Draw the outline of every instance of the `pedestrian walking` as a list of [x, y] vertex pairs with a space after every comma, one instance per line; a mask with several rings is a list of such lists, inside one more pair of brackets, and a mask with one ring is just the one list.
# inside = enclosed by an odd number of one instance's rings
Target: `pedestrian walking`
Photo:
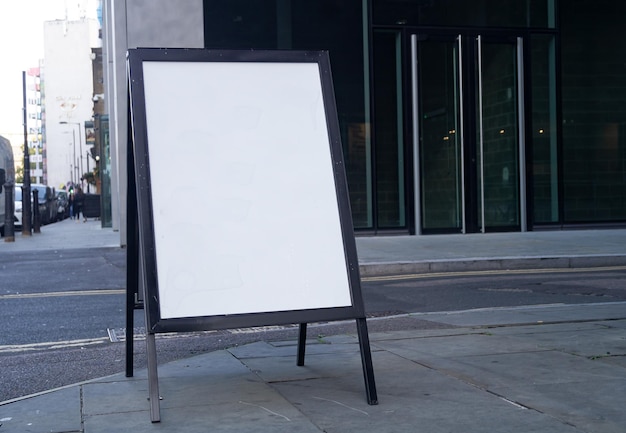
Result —
[[74, 213], [77, 219], [77, 222], [79, 222], [81, 218], [81, 212], [83, 215], [84, 222], [86, 222], [86, 217], [84, 217], [84, 213], [83, 211], [85, 196], [81, 188], [79, 186], [76, 190], [76, 193], [74, 199]]
[[72, 221], [74, 218], [74, 206], [75, 196], [73, 188], [70, 188], [68, 196], [69, 216]]

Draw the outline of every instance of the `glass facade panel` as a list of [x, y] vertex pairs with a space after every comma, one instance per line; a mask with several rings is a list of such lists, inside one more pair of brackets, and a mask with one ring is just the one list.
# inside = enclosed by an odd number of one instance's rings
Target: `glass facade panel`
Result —
[[100, 190], [101, 214], [102, 227], [112, 227], [112, 202], [111, 179], [111, 173], [112, 167], [110, 143], [109, 116], [96, 116], [97, 130], [100, 135], [100, 159], [98, 163], [98, 169], [100, 173], [101, 191]]
[[401, 43], [400, 34], [396, 32], [375, 32], [373, 42], [373, 73], [375, 78], [381, 85], [374, 88], [373, 120], [374, 146], [376, 183], [375, 194], [377, 224], [378, 228], [399, 228], [405, 226], [404, 168], [403, 147], [403, 113], [402, 104], [403, 98], [401, 64]]
[[559, 221], [559, 205], [557, 127], [556, 76], [555, 35], [534, 35], [531, 39], [532, 124], [531, 128], [532, 154], [533, 218], [535, 224], [555, 223]]
[[373, 5], [373, 21], [375, 25], [443, 26], [484, 27], [554, 27], [553, 0], [476, 0], [472, 1], [462, 0], [407, 0], [403, 1], [391, 0], [374, 0]]
[[481, 42], [479, 88], [482, 112], [480, 114], [478, 159], [481, 163], [483, 206], [477, 206], [483, 213], [485, 231], [492, 227], [510, 227], [519, 225], [519, 184], [518, 139], [519, 135], [518, 124], [518, 102], [517, 49], [515, 44]]
[[462, 141], [460, 123], [459, 71], [457, 41], [424, 41], [419, 44], [418, 65], [418, 74], [420, 79], [419, 102], [420, 167], [421, 179], [421, 220], [423, 232], [442, 230], [461, 231], [462, 225], [463, 194], [462, 187]]
[[367, 228], [371, 226], [371, 197], [368, 183], [370, 179], [369, 133], [368, 114], [366, 110], [366, 65], [364, 53], [367, 48], [363, 36], [365, 32], [362, 0], [322, 0], [316, 1], [294, 0], [204, 0], [204, 21], [205, 47], [220, 49], [272, 49], [329, 50], [337, 107], [339, 117], [354, 225], [358, 228]]
[[564, 223], [626, 221], [626, 103], [626, 64], [623, 57], [626, 52], [626, 39], [622, 35], [623, 21], [626, 14], [626, 3], [607, 0], [572, 0], [562, 7], [561, 15], [562, 35], [562, 76]]
[[[620, 37], [626, 3], [609, 0], [574, 0], [560, 3], [556, 14], [556, 0], [293, 0], [204, 0], [206, 48], [328, 50], [330, 54], [355, 229], [368, 230], [408, 230], [415, 215], [416, 231], [433, 232], [508, 230], [525, 226], [527, 214], [532, 225], [626, 222], [626, 95], [626, 39]], [[412, 158], [412, 107], [417, 107], [416, 133], [419, 137], [419, 185], [414, 185], [413, 171], [404, 158]], [[418, 36], [418, 97], [412, 104], [410, 35]], [[484, 35], [483, 90], [475, 88], [477, 56], [474, 39]], [[477, 94], [483, 95], [482, 154], [479, 148]], [[518, 66], [512, 38], [523, 38], [523, 61]], [[519, 160], [520, 131], [525, 132], [528, 160]], [[461, 117], [466, 130], [463, 147], [458, 134]], [[477, 184], [484, 180], [484, 203]], [[529, 188], [530, 203], [525, 203], [524, 187]], [[518, 125], [522, 112], [526, 125]], [[524, 82], [523, 96], [517, 89]], [[526, 172], [529, 178], [520, 188]], [[484, 172], [477, 167], [482, 159]], [[522, 213], [526, 204], [531, 213]]]

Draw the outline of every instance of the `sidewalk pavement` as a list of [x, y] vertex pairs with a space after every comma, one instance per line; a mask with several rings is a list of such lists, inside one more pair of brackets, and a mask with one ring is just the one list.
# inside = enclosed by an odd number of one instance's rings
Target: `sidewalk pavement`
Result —
[[[370, 333], [379, 405], [367, 405], [356, 330], [345, 335], [324, 337], [324, 324], [310, 325], [305, 367], [296, 366], [296, 341], [259, 342], [159, 365], [161, 423], [150, 423], [147, 372], [139, 369], [132, 379], [119, 374], [0, 404], [0, 433], [17, 432], [204, 432], [416, 432], [606, 433], [626, 431], [626, 411], [622, 410], [626, 394], [626, 302], [573, 305], [551, 305], [403, 315], [398, 320], [432, 323], [417, 330]], [[626, 230], [584, 231], [416, 237], [357, 238], [357, 245], [362, 269], [376, 273], [438, 271], [487, 268], [510, 269], [517, 267], [623, 266]], [[0, 253], [28, 241], [31, 248], [53, 237], [52, 232], [83, 230], [92, 238], [102, 236], [101, 246], [109, 247], [112, 230], [98, 228], [96, 222], [78, 223], [66, 221], [42, 228], [41, 238], [19, 239], [13, 245], [0, 243]], [[372, 331], [379, 319], [367, 319]]]
[[[356, 243], [362, 277], [385, 275], [476, 270], [533, 269], [607, 266], [626, 266], [626, 228], [620, 229], [553, 231], [449, 235], [357, 237]], [[67, 219], [60, 222], [41, 227], [41, 233], [27, 237], [16, 231], [14, 242], [3, 242], [4, 238], [0, 239], [0, 253], [5, 251], [16, 252], [35, 250], [41, 251], [73, 248], [120, 247], [120, 233], [110, 228], [102, 228], [99, 221], [91, 219], [85, 223]]]

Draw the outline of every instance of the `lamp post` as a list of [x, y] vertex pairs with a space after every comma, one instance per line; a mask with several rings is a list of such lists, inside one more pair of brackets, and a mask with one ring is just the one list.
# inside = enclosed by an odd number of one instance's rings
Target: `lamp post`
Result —
[[[69, 180], [73, 185], [74, 183], [74, 160], [71, 155], [70, 155], [67, 160], [69, 161], [70, 169], [70, 175]], [[75, 154], [75, 142], [73, 147], [74, 151], [74, 156]], [[67, 143], [71, 146], [72, 146], [72, 143]]]
[[[71, 160], [72, 161], [70, 165], [71, 171], [70, 173], [71, 175], [70, 179], [73, 184], [75, 184], [77, 179], [75, 173], [74, 168], [79, 169], [76, 165], [76, 144], [75, 135], [75, 131], [72, 127], [73, 145], [73, 156]], [[66, 124], [66, 122], [60, 122], [60, 124]]]
[[[89, 159], [91, 156], [89, 151], [86, 152], [86, 157], [87, 173], [90, 173], [89, 163]], [[87, 179], [87, 192], [89, 195], [90, 191], [90, 182], [88, 177]]]
[[[62, 121], [58, 123], [64, 125], [74, 125], [78, 126], [79, 138], [79, 156], [80, 160], [79, 162], [80, 172], [77, 180], [82, 178], [82, 176], [84, 173], [83, 169], [82, 156], [82, 144], [80, 123], [76, 122], [70, 122]], [[75, 148], [74, 150], [74, 161], [76, 161]], [[74, 148], [75, 146], [75, 134], [74, 136]], [[72, 129], [73, 134], [75, 133], [74, 129]], [[81, 189], [82, 187], [82, 180], [81, 181]], [[78, 170], [78, 165], [77, 168]]]
[[23, 175], [24, 179], [23, 184], [22, 203], [22, 236], [31, 236], [31, 220], [32, 210], [30, 196], [31, 198], [30, 166], [30, 161], [28, 145], [27, 126], [27, 116], [26, 93], [26, 72], [22, 70], [23, 98], [23, 123], [24, 145], [24, 171]]

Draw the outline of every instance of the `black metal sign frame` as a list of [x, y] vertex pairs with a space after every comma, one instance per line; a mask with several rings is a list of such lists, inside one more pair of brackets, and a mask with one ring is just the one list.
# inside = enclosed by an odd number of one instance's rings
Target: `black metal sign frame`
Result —
[[[132, 375], [132, 327], [132, 317], [138, 298], [142, 299], [146, 322], [149, 378], [152, 422], [160, 421], [155, 333], [172, 332], [185, 332], [300, 323], [297, 364], [303, 365], [307, 322], [356, 319], [366, 386], [368, 404], [377, 404], [377, 400], [369, 342], [361, 289], [357, 253], [354, 238], [338, 121], [335, 103], [328, 53], [315, 51], [258, 51], [148, 48], [129, 50], [127, 60], [129, 87], [129, 131], [128, 258], [127, 335], [131, 342], [127, 347], [127, 375]], [[147, 92], [156, 90], [154, 84], [148, 89], [144, 81], [144, 66], [167, 65], [172, 62], [184, 65], [221, 63], [254, 68], [261, 64], [313, 64], [317, 65], [329, 145], [328, 149], [335, 193], [332, 203], [338, 216], [349, 303], [344, 301], [320, 308], [314, 299], [315, 291], [311, 293], [311, 308], [304, 299], [304, 307], [291, 310], [267, 308], [250, 312], [247, 304], [239, 314], [236, 304], [225, 313], [196, 314], [179, 316], [175, 313], [163, 316], [162, 311], [162, 291], [167, 283], [159, 279], [159, 266], [158, 243], [162, 237], [154, 220], [159, 217], [159, 209], [155, 209], [155, 195], [160, 193], [153, 189], [153, 179], [172, 174], [159, 172], [150, 159], [150, 129], [156, 120], [151, 119]], [[198, 98], [210, 104], [210, 95], [198, 94]], [[179, 146], [186, 144], [180, 143], [171, 151], [184, 152]], [[171, 128], [182, 128], [186, 125], [172, 124]], [[287, 182], [298, 182], [298, 179], [286, 179]], [[194, 243], [194, 239], [187, 239], [182, 242]], [[207, 248], [220, 248], [220, 245], [211, 245]], [[188, 171], [186, 182], [190, 182]], [[209, 276], [207, 285], [212, 284]]]

